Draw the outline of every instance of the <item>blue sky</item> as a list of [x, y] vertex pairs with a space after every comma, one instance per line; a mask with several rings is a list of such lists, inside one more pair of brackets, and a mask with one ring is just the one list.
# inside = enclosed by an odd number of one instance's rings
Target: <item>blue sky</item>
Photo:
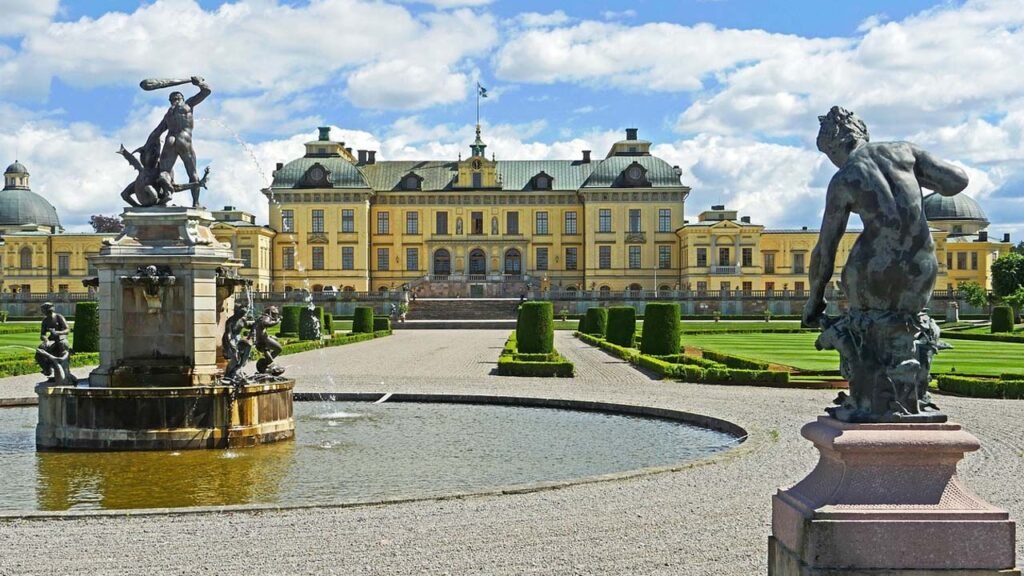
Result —
[[589, 148], [600, 156], [630, 126], [655, 144], [655, 153], [684, 169], [684, 182], [694, 188], [685, 208], [689, 218], [712, 204], [725, 203], [771, 227], [818, 226], [826, 183], [834, 170], [814, 147], [816, 117], [834, 103], [849, 107], [865, 119], [875, 140], [909, 139], [965, 167], [972, 179], [969, 191], [990, 215], [992, 233], [1024, 237], [1024, 75], [1013, 73], [1024, 58], [1024, 8], [1020, 0], [853, 2], [741, 0], [653, 0], [564, 2], [464, 0], [315, 0], [160, 0], [154, 1], [0, 0], [0, 137], [0, 165], [18, 159], [30, 168], [34, 189], [54, 202], [67, 229], [84, 230], [90, 214], [120, 212], [119, 192], [133, 177], [132, 169], [114, 153], [121, 144], [138, 147], [165, 110], [167, 90], [144, 94], [137, 86], [141, 78], [202, 75], [215, 91], [197, 110], [196, 148], [201, 165], [210, 164], [214, 175], [204, 201], [210, 208], [232, 203], [265, 218], [266, 204], [259, 192], [275, 162], [296, 158], [319, 124], [334, 127], [333, 136], [354, 147], [379, 150], [378, 157], [448, 159], [468, 150], [475, 120], [475, 82], [485, 85], [491, 96], [482, 102], [484, 138], [499, 159], [570, 158]]

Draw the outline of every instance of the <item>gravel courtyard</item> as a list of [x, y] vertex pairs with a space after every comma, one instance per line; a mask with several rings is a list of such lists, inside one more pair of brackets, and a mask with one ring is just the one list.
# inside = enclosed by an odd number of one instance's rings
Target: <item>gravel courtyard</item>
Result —
[[[771, 495], [805, 476], [817, 461], [813, 446], [799, 436], [800, 427], [821, 413], [835, 392], [699, 385], [657, 381], [563, 331], [556, 334], [556, 348], [578, 366], [574, 379], [517, 379], [490, 375], [508, 331], [449, 331], [407, 330], [375, 341], [282, 357], [300, 392], [403, 392], [485, 394], [574, 399], [654, 406], [705, 414], [735, 422], [749, 431], [750, 437], [731, 457], [675, 471], [525, 493], [483, 495], [379, 505], [156, 515], [121, 514], [53, 519], [0, 518], [0, 574], [473, 574], [753, 575], [765, 573]], [[960, 468], [967, 484], [985, 499], [1010, 511], [1012, 518], [1024, 518], [1024, 441], [1020, 417], [1024, 401], [993, 401], [939, 396], [936, 403], [982, 441], [982, 450], [969, 455]], [[0, 379], [0, 398], [31, 397], [35, 376]], [[1024, 557], [1024, 538], [1018, 538], [1018, 558]]]

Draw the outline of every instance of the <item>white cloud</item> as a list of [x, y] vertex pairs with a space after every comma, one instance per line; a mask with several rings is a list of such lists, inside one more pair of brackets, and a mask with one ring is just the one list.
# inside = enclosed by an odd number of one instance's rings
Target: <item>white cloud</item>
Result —
[[[50, 24], [28, 35], [17, 53], [0, 61], [0, 94], [43, 98], [54, 76], [78, 88], [134, 84], [144, 77], [188, 77], [194, 74], [206, 76], [215, 91], [234, 95], [266, 90], [282, 95], [326, 85], [352, 72], [358, 104], [374, 107], [373, 95], [379, 91], [384, 105], [418, 108], [449, 100], [452, 87], [465, 79], [459, 70], [468, 58], [485, 51], [497, 40], [493, 17], [466, 9], [414, 16], [402, 6], [361, 0], [322, 0], [295, 7], [272, 0], [227, 4], [206, 12], [193, 0], [158, 0], [129, 14], [110, 12], [98, 18]], [[402, 77], [381, 78], [381, 70], [415, 71], [417, 82], [404, 82]], [[440, 99], [432, 89], [446, 91]]]
[[565, 25], [572, 20], [563, 10], [557, 10], [548, 14], [533, 12], [527, 12], [518, 14], [515, 18], [516, 22], [521, 26], [527, 28], [535, 28]]
[[427, 4], [439, 9], [446, 9], [462, 7], [473, 7], [484, 6], [493, 3], [495, 0], [399, 0], [400, 2], [410, 4]]
[[611, 85], [632, 90], [651, 91], [692, 91], [704, 88], [709, 75], [776, 53], [795, 50], [813, 53], [845, 43], [839, 40], [806, 39], [754, 30], [750, 31], [719, 29], [707, 24], [688, 26], [665, 23], [652, 23], [631, 27], [608, 23], [586, 21], [570, 27], [521, 31], [500, 48], [495, 58], [496, 72], [502, 79], [537, 83], [574, 82], [597, 85]]
[[637, 11], [630, 9], [620, 11], [603, 11], [601, 14], [602, 18], [609, 21], [614, 20], [618, 20], [634, 18], [637, 16]]
[[0, 37], [11, 36], [15, 37], [24, 35], [44, 26], [51, 22], [59, 7], [59, 0], [33, 0], [29, 2], [25, 0], [0, 0], [0, 26]]

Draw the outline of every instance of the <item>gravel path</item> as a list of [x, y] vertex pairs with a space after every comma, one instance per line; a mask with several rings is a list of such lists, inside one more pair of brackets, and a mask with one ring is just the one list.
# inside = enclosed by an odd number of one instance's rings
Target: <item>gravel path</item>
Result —
[[[771, 495], [807, 475], [817, 459], [812, 445], [799, 436], [799, 428], [822, 411], [834, 392], [682, 384], [658, 381], [560, 331], [555, 346], [578, 366], [575, 379], [513, 379], [489, 375], [508, 331], [416, 331], [398, 331], [390, 338], [282, 358], [301, 391], [422, 392], [496, 394], [593, 400], [679, 409], [727, 419], [745, 427], [752, 435], [733, 458], [671, 472], [523, 494], [480, 496], [361, 507], [149, 516], [0, 521], [0, 574], [226, 574], [624, 574], [747, 575], [765, 573]], [[1020, 518], [1024, 512], [1022, 402], [939, 397], [943, 408], [982, 440], [983, 450], [968, 456], [960, 468], [968, 484], [982, 496]], [[0, 380], [0, 396], [30, 396], [34, 377]]]

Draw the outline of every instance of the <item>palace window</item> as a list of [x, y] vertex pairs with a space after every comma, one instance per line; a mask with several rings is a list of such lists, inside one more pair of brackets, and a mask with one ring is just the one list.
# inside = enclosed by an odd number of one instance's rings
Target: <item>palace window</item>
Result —
[[658, 269], [667, 269], [671, 268], [671, 246], [665, 245], [659, 245], [658, 250]]
[[574, 210], [565, 212], [564, 230], [564, 234], [569, 235], [577, 235], [577, 214]]
[[631, 233], [637, 233], [641, 232], [641, 209], [630, 209], [628, 214], [629, 218], [629, 226], [628, 231]]
[[659, 209], [658, 218], [658, 232], [672, 232], [671, 225], [671, 209]]
[[775, 273], [775, 253], [766, 253], [763, 255], [764, 259], [764, 273]]
[[505, 254], [504, 263], [504, 274], [509, 275], [518, 275], [522, 273], [522, 260], [520, 252], [516, 249], [513, 248], [508, 250]]
[[946, 263], [947, 269], [952, 270], [953, 268], [953, 253], [951, 252], [947, 252], [946, 255]]
[[482, 182], [482, 174], [478, 172], [474, 172], [472, 175], [472, 187], [478, 189], [483, 187]]
[[97, 276], [98, 272], [95, 266], [93, 258], [99, 255], [96, 253], [88, 253], [85, 255], [87, 264], [87, 272], [86, 272], [88, 276]]
[[743, 247], [741, 253], [741, 266], [748, 267], [752, 266], [752, 248], [748, 247]]
[[312, 270], [324, 270], [324, 247], [320, 246], [312, 247]]
[[385, 247], [378, 247], [377, 250], [377, 271], [389, 271], [389, 249]]
[[599, 209], [598, 232], [612, 232], [611, 209]]
[[448, 228], [448, 211], [440, 211], [435, 214], [435, 233], [439, 235], [446, 235], [449, 233]]
[[58, 259], [58, 276], [70, 276], [70, 254], [65, 253], [61, 253], [57, 255]]
[[805, 253], [793, 253], [793, 274], [801, 274], [805, 273]]
[[406, 213], [406, 234], [414, 235], [415, 234], [419, 234], [419, 225], [418, 212], [412, 211]]
[[242, 266], [246, 268], [252, 268], [252, 250], [248, 248], [241, 248], [240, 251], [240, 258], [242, 262]]
[[641, 246], [628, 246], [628, 262], [629, 268], [633, 269], [637, 269], [641, 268]]
[[341, 214], [341, 232], [346, 233], [351, 233], [355, 231], [354, 222], [354, 209], [342, 209]]
[[286, 270], [295, 270], [295, 247], [284, 247], [282, 251], [282, 268]]
[[599, 247], [599, 269], [611, 269], [611, 246], [603, 245]]
[[977, 270], [979, 261], [978, 254], [977, 252], [972, 252], [971, 255], [971, 269], [973, 270]]
[[702, 294], [707, 292], [708, 286], [706, 281], [697, 281], [696, 284], [696, 288], [697, 292]]
[[470, 233], [476, 235], [480, 235], [484, 234], [484, 227], [483, 212], [471, 212], [471, 224], [472, 228]]
[[545, 211], [540, 211], [535, 213], [535, 234], [541, 235], [545, 235], [549, 234], [548, 217], [548, 213]]
[[382, 211], [377, 213], [377, 234], [390, 234], [389, 216], [389, 212]]
[[506, 233], [514, 235], [515, 234], [519, 234], [519, 221], [518, 217], [519, 213], [514, 211], [506, 212]]
[[958, 252], [956, 255], [957, 264], [957, 268], [961, 270], [967, 270], [967, 252]]
[[765, 290], [769, 293], [774, 291], [775, 287], [775, 283], [773, 282], [765, 282]]
[[343, 246], [341, 254], [341, 268], [344, 270], [354, 270], [354, 247], [348, 246]]
[[536, 253], [535, 264], [537, 270], [548, 270], [548, 247], [536, 247]]
[[718, 254], [718, 266], [730, 266], [730, 249], [727, 247], [720, 247]]
[[324, 210], [320, 209], [312, 209], [312, 233], [324, 233]]
[[743, 283], [742, 281], [742, 291], [747, 294], [748, 294], [753, 290], [752, 286], [752, 282], [748, 281], [744, 281]]
[[449, 275], [451, 272], [450, 253], [444, 249], [439, 249], [434, 254], [433, 274], [438, 275]]
[[418, 260], [418, 256], [419, 252], [418, 248], [412, 247], [407, 247], [406, 250], [406, 270], [415, 272], [419, 270]]
[[696, 248], [696, 260], [697, 258], [696, 267], [708, 267], [707, 248]]
[[565, 250], [565, 270], [577, 270], [577, 247], [567, 247]]
[[803, 281], [798, 281], [794, 283], [794, 288], [797, 296], [801, 296], [804, 295], [805, 289], [805, 285]]
[[284, 209], [281, 211], [282, 227], [282, 232], [289, 233], [295, 232], [294, 221], [294, 214], [293, 210], [289, 209]]

